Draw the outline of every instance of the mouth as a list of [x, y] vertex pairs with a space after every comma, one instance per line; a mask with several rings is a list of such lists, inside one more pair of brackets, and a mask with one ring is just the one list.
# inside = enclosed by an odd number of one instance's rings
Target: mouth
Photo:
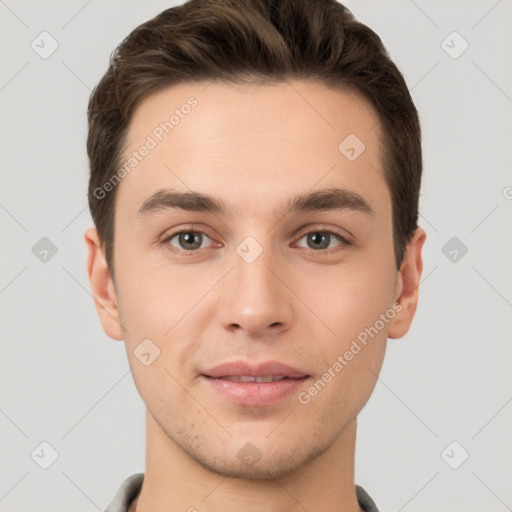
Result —
[[208, 375], [202, 375], [205, 377], [217, 380], [225, 380], [233, 382], [248, 383], [265, 383], [276, 382], [284, 380], [305, 380], [309, 376], [297, 377], [292, 377], [275, 375], [261, 376], [239, 375], [229, 375], [218, 377], [212, 377]]
[[230, 379], [238, 377], [244, 380], [236, 382], [255, 382], [251, 379], [257, 378], [264, 379], [257, 382], [270, 382], [280, 380], [281, 378], [298, 379], [309, 376], [306, 372], [287, 364], [277, 361], [267, 361], [257, 364], [242, 360], [223, 363], [202, 372], [202, 375], [213, 378]]
[[254, 407], [271, 405], [288, 397], [293, 393], [298, 391], [311, 376], [303, 371], [286, 364], [275, 361], [269, 361], [255, 366], [243, 361], [221, 364], [200, 374], [201, 378], [216, 392], [217, 396], [227, 399], [234, 404]]

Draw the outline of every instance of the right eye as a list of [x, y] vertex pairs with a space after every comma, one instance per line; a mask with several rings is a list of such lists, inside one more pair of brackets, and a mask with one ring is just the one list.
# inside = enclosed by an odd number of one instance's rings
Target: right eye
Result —
[[[174, 233], [166, 237], [161, 243], [164, 244], [169, 245], [178, 249], [178, 251], [187, 252], [195, 252], [196, 250], [204, 248], [203, 243], [205, 238], [210, 239], [210, 237], [201, 231], [187, 230], [183, 230]], [[178, 247], [171, 242], [175, 239]]]

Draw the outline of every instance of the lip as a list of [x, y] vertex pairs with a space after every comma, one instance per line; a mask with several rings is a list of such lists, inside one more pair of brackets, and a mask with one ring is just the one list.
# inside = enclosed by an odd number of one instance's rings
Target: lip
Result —
[[[254, 365], [244, 361], [221, 364], [210, 369], [201, 374], [202, 379], [217, 392], [236, 404], [255, 407], [273, 404], [295, 392], [310, 378], [308, 374], [296, 368], [277, 361], [269, 361]], [[221, 378], [229, 376], [244, 376], [259, 377], [273, 375], [287, 378], [279, 381], [271, 382], [235, 382]]]
[[218, 378], [226, 376], [248, 376], [259, 377], [271, 375], [281, 376], [298, 379], [309, 376], [306, 372], [281, 362], [272, 360], [263, 362], [258, 364], [251, 364], [245, 361], [239, 361], [229, 362], [221, 364], [202, 372], [202, 375], [209, 377]]

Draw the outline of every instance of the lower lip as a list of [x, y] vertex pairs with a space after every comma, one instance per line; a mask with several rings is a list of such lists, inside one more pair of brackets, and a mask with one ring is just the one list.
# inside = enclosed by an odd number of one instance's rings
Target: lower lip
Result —
[[255, 382], [244, 383], [240, 382], [234, 382], [229, 380], [213, 378], [202, 375], [202, 378], [208, 382], [216, 391], [227, 397], [236, 404], [254, 406], [262, 406], [271, 404], [283, 399], [298, 390], [309, 377], [304, 377], [300, 379], [284, 379], [279, 381], [259, 383]]

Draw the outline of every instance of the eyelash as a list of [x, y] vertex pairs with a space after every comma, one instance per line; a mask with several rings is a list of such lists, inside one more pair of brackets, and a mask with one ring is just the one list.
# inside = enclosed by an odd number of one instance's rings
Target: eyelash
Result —
[[[170, 240], [181, 234], [188, 233], [205, 235], [206, 237], [212, 239], [207, 234], [200, 230], [189, 228], [191, 229], [184, 229], [175, 232], [164, 238], [161, 242], [161, 244], [166, 246], [172, 251], [176, 253], [191, 256], [195, 253], [201, 250], [201, 248], [190, 250], [180, 250], [174, 247], [169, 244]], [[335, 230], [329, 230], [313, 229], [303, 234], [299, 239], [300, 240], [310, 234], [325, 234], [334, 236], [340, 243], [341, 248], [335, 249], [334, 252], [345, 249], [354, 244], [339, 232]], [[312, 249], [306, 248], [307, 251], [311, 253], [325, 253], [330, 254], [333, 250], [333, 249]]]

